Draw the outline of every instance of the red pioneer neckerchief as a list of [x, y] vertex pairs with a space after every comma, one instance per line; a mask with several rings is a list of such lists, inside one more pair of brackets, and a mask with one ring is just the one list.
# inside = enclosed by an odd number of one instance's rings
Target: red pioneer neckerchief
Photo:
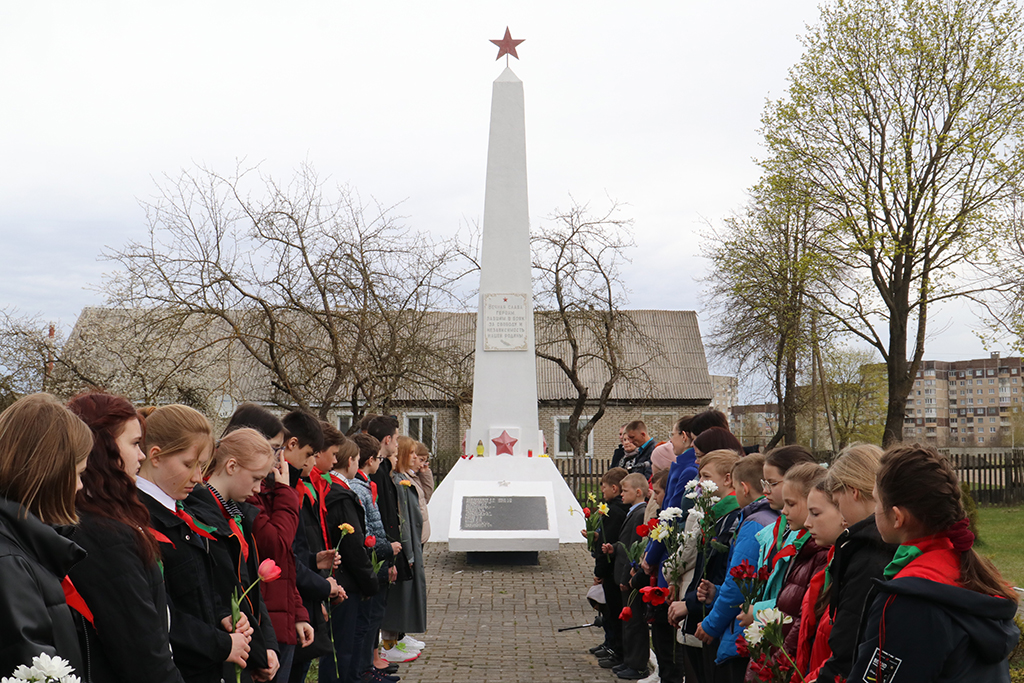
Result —
[[78, 592], [71, 581], [70, 577], [66, 576], [61, 581], [62, 588], [65, 596], [66, 604], [80, 614], [91, 624], [95, 627], [93, 614], [87, 605], [84, 599]]
[[244, 560], [248, 561], [249, 555], [249, 547], [238, 521], [235, 517], [229, 514], [217, 495], [211, 495], [222, 512], [223, 517], [227, 520], [232, 535], [239, 543]]
[[200, 536], [212, 540], [216, 541], [216, 538], [211, 534], [212, 528], [197, 523], [191, 515], [183, 509], [183, 505], [181, 501], [176, 502], [175, 516], [184, 521], [191, 530]]

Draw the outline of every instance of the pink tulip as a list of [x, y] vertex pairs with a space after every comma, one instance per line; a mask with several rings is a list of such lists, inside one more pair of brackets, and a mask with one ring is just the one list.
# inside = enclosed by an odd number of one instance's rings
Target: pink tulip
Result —
[[270, 582], [275, 580], [280, 577], [282, 570], [272, 559], [266, 559], [259, 565], [258, 572], [259, 579], [265, 582]]

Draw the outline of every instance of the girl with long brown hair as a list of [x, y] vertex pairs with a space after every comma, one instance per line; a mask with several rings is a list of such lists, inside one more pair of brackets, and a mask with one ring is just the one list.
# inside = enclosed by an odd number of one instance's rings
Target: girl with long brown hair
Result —
[[962, 505], [958, 479], [948, 460], [932, 448], [917, 444], [892, 446], [882, 457], [874, 489], [876, 524], [883, 540], [900, 545], [884, 573], [886, 581], [877, 581], [869, 596], [869, 607], [849, 680], [899, 681], [901, 673], [915, 681], [1009, 681], [1008, 657], [1020, 636], [1013, 622], [1019, 598], [990, 562], [973, 549], [974, 538]]
[[62, 584], [67, 572], [86, 555], [81, 548], [55, 531], [53, 525], [75, 524], [75, 493], [81, 484], [79, 475], [85, 467], [92, 444], [89, 428], [51, 395], [34, 394], [21, 398], [0, 414], [0, 593], [0, 676], [10, 675], [17, 666], [31, 664], [33, 657], [42, 653], [63, 658], [78, 672], [84, 665], [72, 616]]
[[134, 406], [126, 399], [97, 391], [77, 395], [67, 405], [91, 429], [93, 442], [75, 504], [81, 520], [70, 537], [90, 554], [68, 573], [92, 611], [93, 620], [78, 619], [79, 634], [90, 656], [81, 678], [94, 683], [148, 681], [155, 683], [182, 683], [183, 678], [174, 664], [169, 644], [167, 599], [159, 561], [158, 543], [150, 530], [150, 513], [137, 496], [135, 480], [144, 456], [141, 449], [142, 427]]

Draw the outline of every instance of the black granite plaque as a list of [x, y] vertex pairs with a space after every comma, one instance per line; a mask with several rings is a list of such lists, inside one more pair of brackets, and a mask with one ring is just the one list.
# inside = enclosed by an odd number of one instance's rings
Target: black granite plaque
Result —
[[463, 498], [460, 529], [466, 531], [520, 531], [548, 530], [547, 499], [542, 496], [468, 496]]

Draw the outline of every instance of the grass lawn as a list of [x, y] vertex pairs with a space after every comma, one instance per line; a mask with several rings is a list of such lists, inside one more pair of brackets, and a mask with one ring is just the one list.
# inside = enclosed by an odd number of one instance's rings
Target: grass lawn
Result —
[[996, 565], [1005, 578], [1015, 586], [1024, 587], [1024, 536], [1021, 532], [1024, 527], [1024, 507], [993, 507], [979, 508], [978, 530], [981, 542], [976, 548], [979, 553], [990, 558]]

